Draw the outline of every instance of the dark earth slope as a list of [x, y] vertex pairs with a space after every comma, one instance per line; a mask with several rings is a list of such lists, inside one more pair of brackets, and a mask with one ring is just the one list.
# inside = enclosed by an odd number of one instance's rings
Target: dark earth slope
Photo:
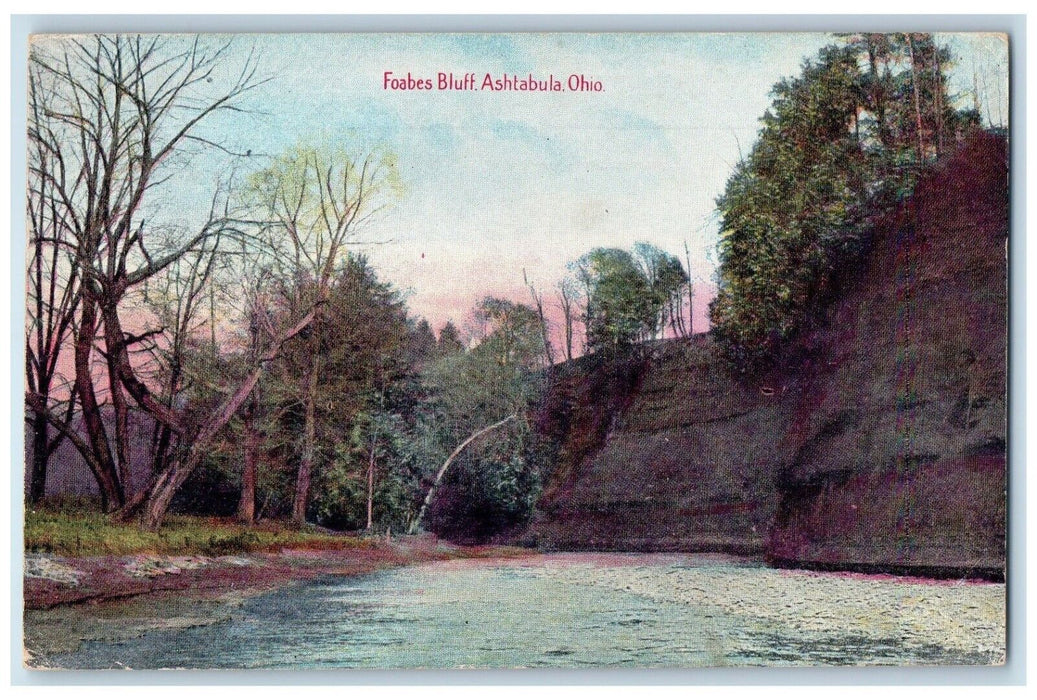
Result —
[[587, 442], [598, 436], [598, 442], [581, 461], [563, 450], [561, 471], [549, 480], [533, 530], [537, 544], [543, 548], [641, 550], [701, 550], [749, 553], [762, 551], [767, 530], [779, 504], [773, 478], [774, 465], [793, 455], [775, 439], [789, 422], [788, 409], [769, 388], [737, 382], [727, 375], [712, 343], [703, 335], [688, 343], [666, 343], [657, 348], [623, 410], [612, 405], [606, 432], [587, 430], [577, 416], [569, 438]]
[[982, 135], [922, 179], [910, 201], [891, 220], [878, 227], [871, 254], [815, 336], [808, 339], [816, 359], [799, 372], [805, 388], [797, 398], [786, 440], [797, 449], [795, 458], [783, 470], [778, 481], [783, 500], [767, 549], [773, 559], [803, 562], [851, 562], [864, 565], [943, 567], [954, 569], [1002, 569], [1005, 555], [1005, 469], [1006, 465], [1008, 156], [1004, 139]]
[[[1006, 142], [983, 134], [922, 178], [912, 199], [876, 227], [869, 255], [840, 281], [842, 289], [815, 330], [802, 336], [781, 370], [766, 377], [732, 379], [708, 338], [660, 344], [649, 361], [625, 370], [628, 376], [601, 397], [601, 378], [585, 371], [581, 382], [570, 370], [556, 385], [542, 421], [560, 445], [558, 469], [550, 476], [528, 538], [544, 548], [765, 552], [776, 563], [956, 575], [974, 573], [997, 578], [1004, 565], [1007, 363], [1006, 358], [1008, 189]], [[574, 409], [581, 399], [598, 401], [595, 407]]]

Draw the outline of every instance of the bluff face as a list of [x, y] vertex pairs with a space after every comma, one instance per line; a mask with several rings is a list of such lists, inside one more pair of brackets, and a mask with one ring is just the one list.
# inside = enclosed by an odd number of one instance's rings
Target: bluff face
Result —
[[576, 362], [559, 372], [541, 412], [539, 429], [557, 445], [556, 463], [526, 538], [544, 548], [756, 552], [782, 564], [957, 575], [972, 573], [997, 578], [1003, 570], [1005, 553], [1006, 477], [1008, 155], [1005, 139], [981, 134], [921, 178], [912, 197], [874, 226], [868, 255], [835, 282], [838, 289], [822, 320], [800, 337], [772, 371], [756, 376], [732, 376], [709, 337], [654, 345], [649, 358], [604, 370]]

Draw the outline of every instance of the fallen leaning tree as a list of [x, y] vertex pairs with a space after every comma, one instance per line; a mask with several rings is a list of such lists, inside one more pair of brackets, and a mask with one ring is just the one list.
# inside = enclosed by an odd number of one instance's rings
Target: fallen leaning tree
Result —
[[409, 530], [409, 534], [416, 534], [421, 523], [448, 468], [458, 455], [470, 444], [482, 436], [508, 423], [516, 418], [518, 414], [511, 414], [505, 418], [481, 429], [472, 434], [457, 446], [444, 462], [440, 468], [433, 483], [429, 489], [417, 517], [412, 521]]

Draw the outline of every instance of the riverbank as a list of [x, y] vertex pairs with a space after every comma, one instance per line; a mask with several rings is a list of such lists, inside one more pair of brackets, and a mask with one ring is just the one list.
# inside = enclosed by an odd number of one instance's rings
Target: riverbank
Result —
[[194, 594], [209, 591], [217, 594], [230, 590], [263, 590], [291, 581], [308, 579], [323, 575], [359, 575], [386, 568], [456, 558], [520, 554], [523, 550], [454, 546], [431, 538], [415, 537], [383, 542], [349, 539], [340, 550], [327, 545], [321, 548], [288, 548], [273, 552], [257, 552], [219, 556], [138, 554], [118, 556], [74, 557], [45, 554], [26, 554], [24, 603], [26, 610], [40, 610], [62, 605], [99, 602], [156, 593], [185, 591]]
[[263, 589], [287, 582], [329, 574], [356, 575], [390, 567], [454, 558], [521, 553], [517, 548], [455, 546], [430, 536], [394, 538], [335, 532], [310, 526], [300, 528], [287, 522], [266, 520], [247, 526], [228, 518], [171, 515], [159, 531], [144, 530], [132, 523], [116, 523], [91, 508], [74, 505], [34, 509], [26, 512], [25, 535], [24, 605], [27, 610], [40, 610], [62, 605], [98, 602], [164, 592], [192, 592]]
[[150, 553], [77, 557], [27, 552], [24, 566], [25, 664], [32, 668], [50, 668], [47, 657], [76, 650], [83, 641], [130, 639], [158, 629], [180, 629], [217, 623], [250, 598], [283, 586], [328, 575], [355, 576], [389, 568], [453, 559], [493, 557], [517, 557], [526, 554], [522, 549], [499, 547], [459, 547], [428, 536], [387, 539], [345, 537], [327, 538], [310, 546], [215, 556], [196, 554], [171, 555]]

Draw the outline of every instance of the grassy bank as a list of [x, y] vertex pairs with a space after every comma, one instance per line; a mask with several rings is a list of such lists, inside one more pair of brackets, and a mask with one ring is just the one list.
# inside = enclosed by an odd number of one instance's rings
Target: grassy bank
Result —
[[294, 581], [305, 580], [324, 575], [361, 575], [387, 568], [456, 558], [522, 556], [529, 551], [506, 547], [462, 547], [424, 535], [387, 538], [338, 534], [309, 528], [299, 529], [287, 522], [265, 521], [248, 528], [228, 519], [173, 515], [158, 532], [145, 531], [133, 524], [113, 523], [95, 510], [62, 507], [29, 510], [25, 523], [24, 609], [45, 610], [61, 606], [124, 600], [139, 596], [170, 595], [206, 600], [226, 594], [248, 596]]
[[46, 553], [72, 557], [141, 554], [172, 555], [198, 554], [212, 556], [287, 548], [320, 549], [344, 549], [369, 547], [375, 544], [367, 539], [297, 528], [285, 522], [265, 521], [247, 527], [229, 519], [193, 516], [169, 516], [162, 528], [157, 531], [144, 530], [134, 523], [115, 523], [101, 513], [84, 508], [65, 506], [26, 510], [25, 522], [25, 552]]

